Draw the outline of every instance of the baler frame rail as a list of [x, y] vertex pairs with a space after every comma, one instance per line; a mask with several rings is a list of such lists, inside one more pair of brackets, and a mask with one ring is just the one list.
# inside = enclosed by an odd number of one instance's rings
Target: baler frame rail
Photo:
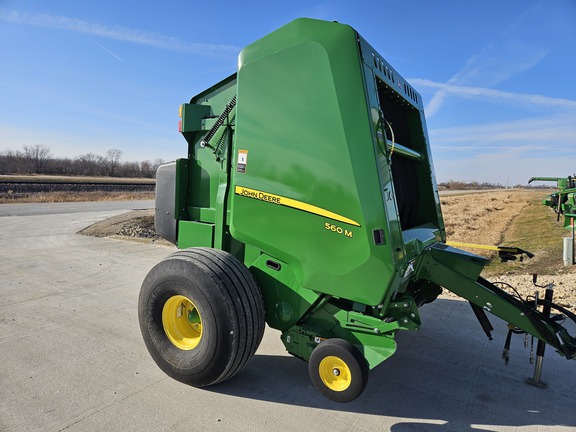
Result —
[[[418, 277], [432, 281], [474, 304], [555, 348], [562, 355], [569, 359], [576, 359], [576, 340], [570, 335], [566, 329], [553, 319], [540, 312], [529, 302], [508, 293], [482, 277], [478, 274], [475, 279], [471, 278], [473, 266], [483, 268], [484, 258], [461, 251], [444, 244], [435, 244], [425, 251], [425, 258], [419, 270]], [[560, 306], [550, 302], [549, 306], [564, 313], [569, 318], [576, 324], [576, 316]]]
[[523, 255], [526, 255], [530, 259], [534, 257], [534, 254], [526, 250], [513, 246], [499, 246], [485, 245], [461, 242], [447, 241], [446, 244], [456, 247], [460, 247], [477, 249], [490, 250], [497, 251], [502, 262], [508, 262], [506, 261], [516, 260], [516, 256], [519, 255], [519, 261], [523, 262]]
[[[535, 337], [553, 347], [568, 359], [576, 359], [576, 340], [568, 334], [567, 330], [562, 326], [553, 318], [549, 317], [535, 309], [536, 303], [524, 300], [516, 296], [512, 295], [497, 287], [492, 283], [484, 278], [480, 277], [478, 283], [489, 289], [506, 301], [513, 303], [517, 308], [521, 310], [539, 332], [540, 336], [534, 335]], [[565, 308], [551, 301], [540, 299], [537, 304], [559, 311], [576, 324], [576, 315]], [[565, 343], [562, 344], [560, 340]]]

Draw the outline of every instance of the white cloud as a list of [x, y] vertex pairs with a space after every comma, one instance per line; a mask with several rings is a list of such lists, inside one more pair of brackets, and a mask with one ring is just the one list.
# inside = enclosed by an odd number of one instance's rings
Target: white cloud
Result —
[[[547, 54], [547, 50], [540, 46], [541, 42], [537, 37], [533, 29], [538, 27], [542, 23], [540, 5], [533, 5], [521, 12], [516, 20], [510, 24], [495, 38], [487, 43], [487, 45], [468, 59], [460, 70], [453, 75], [445, 84], [453, 87], [466, 86], [475, 86], [473, 88], [484, 88], [493, 86], [502, 82], [513, 76], [530, 69], [543, 60]], [[438, 91], [432, 97], [426, 108], [427, 116], [430, 117], [440, 110], [446, 97], [452, 93], [447, 91], [448, 87], [438, 87]]]
[[235, 55], [239, 52], [240, 48], [228, 45], [210, 44], [187, 42], [178, 39], [153, 32], [149, 32], [118, 26], [106, 26], [101, 24], [73, 18], [44, 14], [30, 14], [22, 12], [0, 9], [0, 20], [11, 23], [70, 31], [88, 35], [144, 45], [162, 49], [209, 56]]
[[531, 176], [565, 176], [576, 171], [576, 101], [537, 94], [496, 90], [492, 87], [534, 67], [545, 59], [548, 51], [539, 35], [544, 28], [554, 31], [555, 21], [543, 19], [542, 13], [549, 10], [541, 2], [529, 6], [481, 50], [470, 56], [463, 66], [446, 82], [437, 82], [425, 79], [408, 80], [416, 87], [427, 88], [436, 91], [425, 110], [428, 118], [442, 108], [446, 98], [452, 97], [508, 104], [537, 111], [540, 116], [438, 129], [430, 129], [429, 133], [438, 181], [454, 180], [498, 182], [505, 185], [525, 184]]
[[526, 185], [531, 177], [540, 176], [562, 177], [575, 173], [574, 159], [563, 157], [555, 157], [549, 154], [542, 158], [543, 153], [535, 152], [532, 157], [522, 156], [509, 152], [497, 156], [486, 154], [455, 160], [434, 160], [436, 174], [438, 182], [442, 182], [451, 180], [499, 183], [505, 186], [511, 186], [519, 184]]
[[526, 118], [514, 121], [489, 123], [430, 130], [431, 141], [439, 146], [444, 146], [451, 149], [458, 148], [449, 144], [455, 144], [476, 149], [484, 149], [490, 146], [498, 148], [510, 147], [517, 148], [530, 148], [535, 146], [540, 147], [561, 149], [571, 152], [576, 156], [576, 111], [574, 112], [560, 115]]
[[505, 185], [525, 184], [531, 176], [564, 176], [576, 172], [576, 111], [559, 115], [528, 118], [513, 121], [489, 123], [430, 130], [429, 133], [438, 181], [457, 180], [501, 183]]
[[[407, 80], [415, 87], [426, 87], [439, 89], [443, 95], [448, 95], [472, 99], [482, 98], [485, 99], [497, 99], [517, 102], [519, 104], [524, 104], [562, 108], [576, 108], [576, 101], [562, 98], [555, 98], [534, 94], [501, 91], [488, 88], [456, 85], [441, 83], [425, 79], [414, 78]], [[428, 108], [427, 115], [429, 116]]]

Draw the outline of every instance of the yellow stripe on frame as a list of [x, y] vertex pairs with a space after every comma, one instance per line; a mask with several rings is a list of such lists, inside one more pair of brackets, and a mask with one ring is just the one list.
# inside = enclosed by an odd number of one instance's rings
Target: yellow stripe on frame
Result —
[[319, 207], [308, 204], [297, 200], [253, 189], [237, 186], [235, 188], [235, 194], [254, 199], [300, 210], [320, 216], [359, 227], [361, 226], [358, 222], [338, 214]]
[[463, 247], [488, 250], [493, 250], [498, 251], [502, 249], [502, 247], [496, 246], [467, 243], [460, 242], [446, 241], [446, 244], [450, 246], [457, 247]]

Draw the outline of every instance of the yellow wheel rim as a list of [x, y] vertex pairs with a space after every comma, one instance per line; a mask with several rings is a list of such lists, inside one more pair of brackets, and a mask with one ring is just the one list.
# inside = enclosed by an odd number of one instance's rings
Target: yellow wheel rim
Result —
[[165, 333], [171, 342], [178, 348], [184, 350], [190, 350], [196, 347], [200, 342], [202, 335], [202, 322], [200, 314], [198, 310], [192, 301], [186, 297], [181, 295], [176, 295], [169, 298], [164, 305], [162, 312], [162, 322]]
[[327, 356], [319, 363], [319, 375], [322, 381], [329, 389], [337, 392], [346, 390], [351, 385], [352, 379], [351, 371], [346, 363], [338, 357], [334, 356]]

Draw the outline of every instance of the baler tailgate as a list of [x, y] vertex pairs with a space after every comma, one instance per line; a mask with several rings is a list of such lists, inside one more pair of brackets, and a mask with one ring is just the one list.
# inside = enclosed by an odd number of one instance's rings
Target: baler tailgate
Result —
[[[576, 340], [568, 333], [566, 329], [555, 321], [536, 310], [531, 304], [511, 295], [485, 279], [478, 276], [475, 280], [470, 278], [470, 267], [482, 262], [482, 258], [442, 244], [436, 244], [425, 251], [419, 272], [418, 277], [427, 279], [449, 290], [472, 303], [493, 314], [525, 332], [532, 335], [553, 347], [568, 359], [576, 359]], [[466, 268], [466, 273], [457, 270]], [[574, 319], [574, 315], [570, 314], [569, 318]]]

